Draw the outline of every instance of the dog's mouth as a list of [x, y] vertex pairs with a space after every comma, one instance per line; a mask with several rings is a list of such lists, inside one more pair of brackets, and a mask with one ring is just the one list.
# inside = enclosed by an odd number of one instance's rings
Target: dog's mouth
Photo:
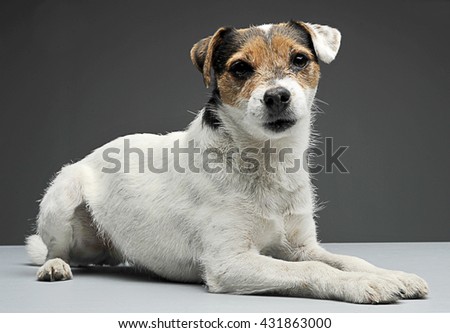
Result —
[[270, 122], [266, 122], [264, 125], [265, 128], [277, 133], [282, 132], [290, 128], [296, 124], [296, 120], [294, 119], [279, 119]]

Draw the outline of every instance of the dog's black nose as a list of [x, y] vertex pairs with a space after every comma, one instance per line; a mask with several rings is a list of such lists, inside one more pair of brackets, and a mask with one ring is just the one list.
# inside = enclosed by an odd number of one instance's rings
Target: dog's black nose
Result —
[[263, 98], [264, 102], [269, 110], [276, 114], [280, 113], [286, 109], [290, 101], [290, 97], [291, 95], [289, 91], [285, 88], [281, 87], [276, 87], [274, 88], [268, 89], [265, 93]]

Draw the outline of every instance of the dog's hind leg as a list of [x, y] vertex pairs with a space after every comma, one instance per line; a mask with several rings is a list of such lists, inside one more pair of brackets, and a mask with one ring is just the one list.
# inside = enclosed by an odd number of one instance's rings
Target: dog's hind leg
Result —
[[37, 221], [37, 235], [30, 236], [27, 240], [27, 251], [34, 264], [42, 265], [38, 272], [37, 276], [38, 280], [49, 281], [67, 280], [73, 278], [69, 264], [70, 260], [71, 245], [73, 241], [73, 221], [76, 216], [75, 212], [78, 207], [83, 204], [82, 182], [81, 182], [83, 170], [76, 163], [63, 168], [48, 188], [40, 204], [40, 210]]

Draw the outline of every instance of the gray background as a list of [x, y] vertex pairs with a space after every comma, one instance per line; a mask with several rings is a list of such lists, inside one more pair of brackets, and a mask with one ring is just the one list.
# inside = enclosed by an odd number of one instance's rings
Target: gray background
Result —
[[321, 104], [323, 111], [316, 124], [323, 137], [334, 137], [335, 145], [351, 146], [341, 159], [351, 173], [318, 174], [316, 183], [321, 200], [327, 203], [319, 218], [319, 238], [325, 242], [411, 241], [450, 241], [449, 217], [450, 178], [449, 129], [450, 114], [448, 107], [450, 56], [450, 1], [354, 1], [192, 1], [179, 2], [171, 1], [4, 1], [0, 3], [0, 39], [1, 177], [0, 244], [22, 244], [25, 235], [30, 232], [40, 197], [50, 178], [63, 164], [80, 159], [93, 149], [118, 136], [138, 132], [164, 133], [184, 128], [194, 117], [187, 110], [199, 110], [208, 97], [200, 75], [190, 62], [189, 51], [193, 43], [224, 25], [237, 27], [296, 19], [338, 27], [343, 35], [342, 47], [334, 64], [322, 66], [322, 78], [317, 96], [330, 105]]

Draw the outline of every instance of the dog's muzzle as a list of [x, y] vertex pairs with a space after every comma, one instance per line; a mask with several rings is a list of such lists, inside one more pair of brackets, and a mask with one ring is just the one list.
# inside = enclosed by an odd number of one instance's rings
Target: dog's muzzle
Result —
[[282, 87], [275, 87], [267, 90], [263, 96], [263, 100], [267, 110], [270, 121], [264, 124], [264, 127], [274, 132], [281, 132], [295, 125], [296, 120], [288, 117], [287, 110], [291, 100], [291, 94], [286, 88]]

